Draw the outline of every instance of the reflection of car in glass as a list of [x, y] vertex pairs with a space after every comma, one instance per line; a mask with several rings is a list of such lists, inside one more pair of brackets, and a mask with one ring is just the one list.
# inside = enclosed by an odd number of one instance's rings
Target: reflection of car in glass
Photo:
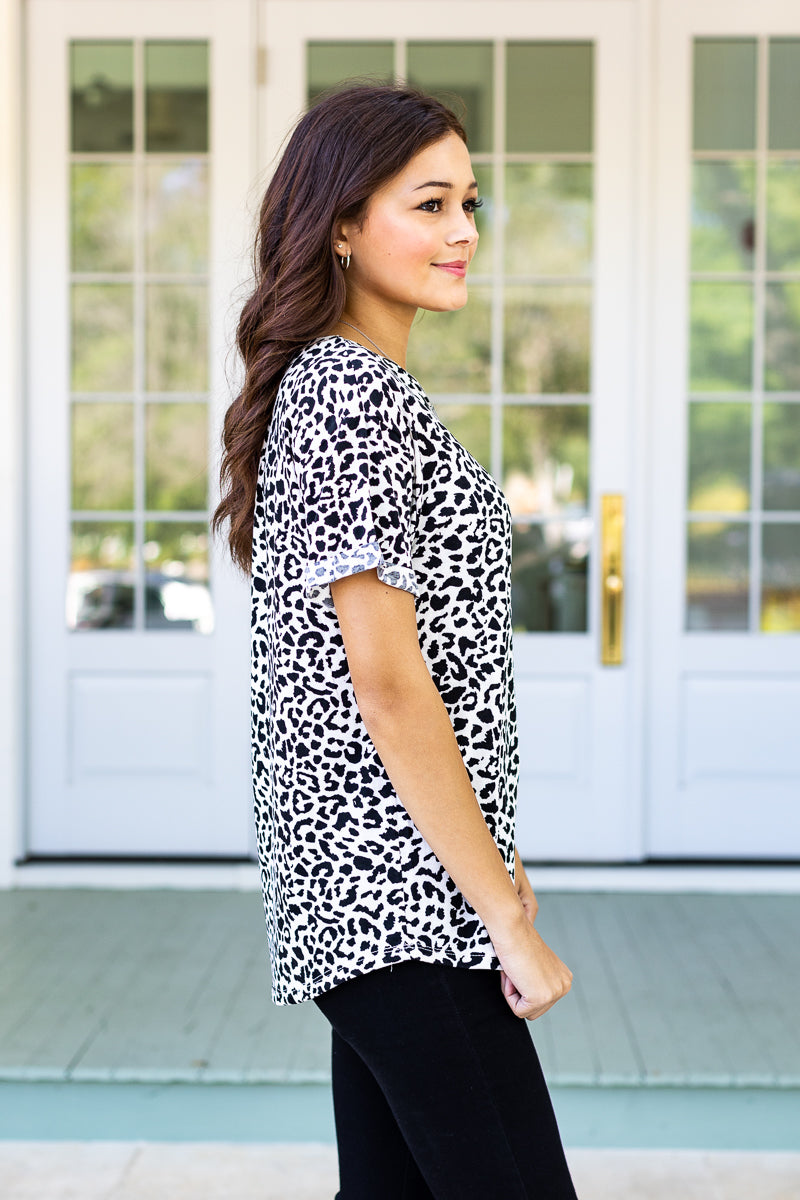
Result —
[[514, 629], [520, 631], [582, 632], [586, 630], [586, 582], [587, 562], [592, 525], [590, 517], [566, 522], [529, 523], [516, 519], [513, 530], [512, 583], [512, 609]]
[[[135, 577], [131, 571], [93, 570], [72, 573], [69, 578], [67, 592], [67, 626], [72, 629], [132, 629], [134, 622]], [[145, 575], [145, 629], [191, 630], [210, 633], [214, 625], [209, 587], [205, 582], [178, 579], [173, 576], [151, 571]]]

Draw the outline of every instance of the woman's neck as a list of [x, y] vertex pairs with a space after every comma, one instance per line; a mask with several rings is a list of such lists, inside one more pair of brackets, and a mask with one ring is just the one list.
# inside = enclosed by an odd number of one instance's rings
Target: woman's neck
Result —
[[379, 352], [405, 369], [409, 334], [414, 312], [397, 314], [382, 309], [373, 303], [353, 303], [349, 298], [342, 316], [332, 331], [359, 343], [368, 349]]

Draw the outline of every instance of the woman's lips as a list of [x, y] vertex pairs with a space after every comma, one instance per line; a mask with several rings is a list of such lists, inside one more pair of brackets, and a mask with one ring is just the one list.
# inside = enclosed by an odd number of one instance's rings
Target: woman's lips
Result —
[[451, 262], [445, 263], [437, 263], [431, 264], [440, 269], [457, 276], [462, 277], [466, 274], [468, 262], [461, 260]]

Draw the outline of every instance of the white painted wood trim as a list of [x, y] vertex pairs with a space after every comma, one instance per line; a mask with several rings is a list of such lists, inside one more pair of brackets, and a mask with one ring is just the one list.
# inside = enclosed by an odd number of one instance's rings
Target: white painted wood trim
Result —
[[0, 430], [0, 564], [0, 744], [0, 888], [9, 884], [23, 844], [22, 814], [23, 810], [25, 724], [24, 599], [24, 476], [23, 427], [24, 399], [22, 302], [23, 292], [23, 233], [22, 79], [23, 0], [0, 0], [0, 215]]
[[[527, 866], [527, 872], [536, 891], [677, 893], [692, 892], [727, 894], [800, 894], [800, 866], [677, 865], [634, 864], [617, 866]], [[260, 891], [258, 867], [255, 863], [227, 864], [105, 864], [30, 863], [13, 868], [9, 882], [14, 888], [90, 888], [120, 890], [175, 889], [181, 890]]]

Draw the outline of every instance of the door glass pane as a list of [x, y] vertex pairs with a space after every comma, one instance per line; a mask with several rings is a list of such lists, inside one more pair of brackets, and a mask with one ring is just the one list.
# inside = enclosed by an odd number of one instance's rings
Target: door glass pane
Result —
[[690, 387], [692, 391], [749, 391], [752, 385], [753, 291], [751, 284], [694, 282], [691, 287], [690, 372]]
[[72, 389], [77, 392], [107, 391], [112, 392], [127, 392], [133, 389], [134, 346], [133, 335], [133, 287], [126, 284], [88, 284], [72, 284], [71, 294], [72, 306], [71, 339], [72, 349]]
[[408, 368], [421, 382], [429, 394], [465, 394], [486, 393], [491, 390], [491, 299], [488, 289], [472, 286], [466, 308], [452, 312], [435, 312], [420, 311], [415, 319], [409, 343]]
[[[729, 403], [688, 401], [688, 511], [705, 514], [738, 513], [748, 516], [742, 523], [689, 522], [688, 540], [687, 628], [714, 630], [738, 629], [765, 633], [797, 628], [797, 523], [764, 520], [767, 513], [800, 515], [800, 248], [800, 136], [796, 117], [800, 104], [800, 39], [699, 39], [695, 44], [695, 145], [692, 167], [692, 271], [690, 317], [690, 387], [693, 392], [744, 392], [748, 402]], [[735, 273], [734, 278], [702, 278], [701, 272]], [[718, 154], [732, 149], [750, 152], [733, 157]], [[749, 570], [755, 575], [749, 597]], [[768, 78], [758, 78], [763, 66]]]
[[687, 629], [691, 631], [744, 630], [748, 629], [749, 528], [745, 523], [693, 522], [688, 525], [687, 568]]
[[800, 39], [776, 38], [769, 41], [769, 149], [774, 150], [800, 150], [800, 122], [797, 117], [800, 112]]
[[[90, 131], [77, 140], [70, 163], [71, 315], [72, 406], [71, 441], [72, 568], [66, 593], [69, 629], [182, 629], [206, 632], [212, 628], [205, 533], [208, 498], [208, 379], [209, 163], [207, 154], [209, 113], [208, 43], [194, 40], [108, 43], [75, 43], [72, 49], [74, 110], [83, 114], [74, 129]], [[125, 143], [118, 134], [122, 77], [128, 90], [130, 135]], [[104, 62], [118, 83], [113, 105], [94, 78]], [[191, 400], [155, 403], [154, 393], [189, 393]], [[92, 84], [75, 100], [75, 84], [92, 74]], [[134, 85], [133, 61], [143, 64], [142, 78]], [[106, 520], [116, 511], [128, 514], [125, 521]], [[93, 104], [101, 111], [90, 119], [83, 111]], [[152, 567], [146, 584], [144, 562]]]
[[765, 369], [764, 386], [768, 391], [800, 391], [800, 282], [785, 283], [767, 283], [765, 290]]
[[134, 251], [133, 228], [133, 195], [134, 179], [132, 166], [125, 163], [87, 163], [73, 163], [71, 170], [71, 265], [74, 272], [129, 272], [133, 270]]
[[689, 407], [689, 489], [688, 506], [690, 510], [712, 512], [729, 512], [748, 511], [750, 504], [750, 455], [752, 406], [748, 404], [692, 402]]
[[147, 163], [145, 168], [146, 190], [145, 243], [146, 270], [151, 273], [175, 273], [188, 274], [205, 273], [208, 269], [208, 191], [207, 166], [204, 160], [190, 158], [169, 162], [158, 160]]
[[504, 377], [506, 391], [513, 393], [539, 394], [550, 393], [584, 393], [589, 392], [591, 315], [590, 311], [591, 289], [583, 286], [508, 286], [506, 288]]
[[362, 42], [349, 40], [340, 42], [309, 42], [307, 54], [308, 100], [310, 105], [323, 93], [347, 80], [359, 78], [374, 81], [390, 82], [393, 77], [394, 63], [394, 47], [392, 42]]
[[800, 523], [765, 523], [762, 532], [762, 610], [761, 629], [767, 632], [800, 632]]
[[503, 488], [513, 515], [519, 517], [558, 514], [568, 515], [586, 512], [589, 490], [589, 407], [585, 405], [526, 405], [506, 405], [503, 416]]
[[694, 150], [740, 150], [755, 148], [756, 39], [696, 39], [694, 46]]
[[150, 629], [185, 629], [208, 633], [214, 628], [208, 581], [208, 529], [204, 522], [147, 522], [143, 552], [145, 564], [145, 628]]
[[457, 404], [444, 402], [435, 406], [440, 419], [447, 425], [456, 438], [483, 467], [487, 472], [491, 472], [491, 411], [489, 406], [484, 404]]
[[800, 162], [789, 160], [767, 163], [767, 210], [766, 219], [767, 241], [767, 270], [800, 272]]
[[507, 221], [505, 239], [506, 271], [508, 275], [542, 274], [547, 275], [581, 275], [590, 272], [592, 259], [592, 168], [590, 164], [535, 163], [509, 165], [506, 169], [506, 199]]
[[513, 42], [507, 46], [507, 151], [512, 152], [591, 152], [593, 148], [593, 46], [586, 42]]
[[755, 166], [752, 161], [698, 161], [693, 166], [691, 266], [694, 271], [739, 271], [751, 269], [753, 265], [755, 234]]
[[476, 153], [491, 151], [493, 139], [493, 49], [492, 43], [410, 42], [407, 48], [407, 76], [411, 84], [437, 96], [463, 118], [471, 152]]
[[763, 498], [763, 508], [769, 510], [795, 510], [800, 512], [800, 403], [766, 403], [763, 412], [763, 453], [764, 457]]
[[134, 506], [134, 408], [132, 403], [108, 402], [76, 402], [72, 407], [72, 507], [76, 510], [132, 510]]
[[134, 622], [134, 531], [131, 522], [87, 521], [74, 521], [72, 525], [71, 562], [66, 601], [66, 619], [68, 629], [131, 629]]
[[159, 403], [146, 405], [145, 490], [145, 508], [152, 510], [205, 510], [207, 503], [207, 463], [208, 455], [207, 406], [203, 403], [176, 404]]
[[145, 44], [145, 144], [147, 152], [205, 152], [208, 148], [208, 47], [206, 41], [150, 41]]
[[582, 632], [586, 630], [587, 616], [586, 607], [588, 558], [592, 523], [589, 517], [582, 520], [535, 523], [515, 520], [512, 530], [512, 618], [514, 631]]
[[[504, 486], [514, 513], [513, 562], [515, 625], [522, 631], [587, 633], [586, 588], [594, 516], [588, 510], [589, 487], [594, 227], [594, 45], [591, 41], [479, 42], [457, 40], [399, 43], [311, 42], [307, 51], [309, 98], [354, 76], [389, 77], [400, 62], [410, 81], [454, 104], [453, 94], [464, 102], [472, 158], [483, 206], [475, 216], [481, 239], [470, 272], [469, 302], [457, 312], [419, 313], [411, 331], [407, 363], [458, 440]], [[497, 89], [496, 66], [505, 77], [505, 87]], [[558, 403], [527, 403], [542, 395]]]
[[71, 44], [71, 147], [73, 152], [130, 152], [133, 148], [133, 47], [130, 41], [76, 41]]
[[208, 335], [207, 304], [207, 290], [204, 285], [148, 284], [146, 288], [146, 386], [149, 391], [174, 391], [201, 392], [206, 390], [208, 385], [207, 339]]

